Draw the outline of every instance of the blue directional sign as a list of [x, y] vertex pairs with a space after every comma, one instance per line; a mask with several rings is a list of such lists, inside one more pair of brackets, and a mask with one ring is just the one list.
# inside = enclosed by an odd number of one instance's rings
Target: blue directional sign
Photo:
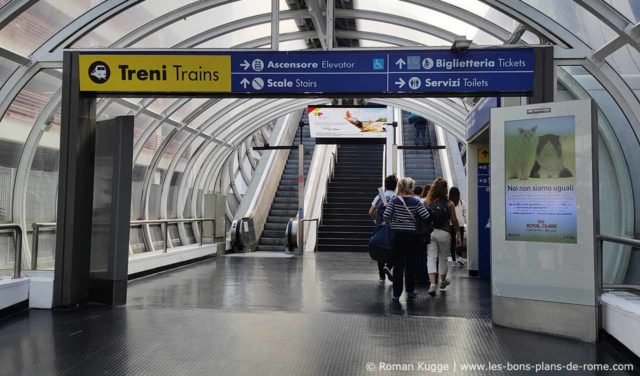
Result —
[[232, 92], [251, 94], [407, 94], [438, 94], [493, 93], [504, 95], [529, 94], [534, 90], [534, 66], [535, 60], [533, 48], [497, 48], [493, 49], [473, 49], [460, 53], [449, 50], [398, 50], [376, 51], [264, 52], [231, 53], [232, 75]]
[[449, 49], [399, 50], [395, 49], [383, 50], [284, 51], [256, 50], [249, 51], [193, 50], [142, 51], [138, 50], [82, 50], [79, 54], [80, 91], [115, 94], [122, 93], [162, 93], [235, 96], [296, 96], [300, 95], [317, 96], [363, 95], [367, 96], [390, 95], [400, 96], [439, 95], [445, 96], [479, 94], [494, 96], [517, 95], [532, 95], [534, 91], [534, 80], [534, 72], [537, 56], [546, 56], [545, 47], [495, 47], [455, 52]]

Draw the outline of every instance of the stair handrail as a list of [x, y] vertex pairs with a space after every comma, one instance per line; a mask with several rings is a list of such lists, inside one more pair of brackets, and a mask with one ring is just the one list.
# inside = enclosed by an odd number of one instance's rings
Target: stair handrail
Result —
[[[309, 177], [308, 184], [305, 191], [305, 217], [317, 219], [320, 223], [322, 220], [322, 210], [328, 190], [328, 183], [332, 178], [335, 172], [334, 167], [337, 160], [337, 149], [336, 145], [316, 145], [316, 147], [308, 175]], [[313, 231], [307, 231], [307, 223], [303, 222], [305, 228], [303, 232], [304, 238], [303, 250], [311, 252], [315, 247], [318, 233], [317, 226], [314, 226]]]

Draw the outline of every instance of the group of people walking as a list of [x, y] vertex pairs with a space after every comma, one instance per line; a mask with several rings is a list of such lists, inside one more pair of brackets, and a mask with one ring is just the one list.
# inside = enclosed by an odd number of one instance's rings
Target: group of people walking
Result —
[[378, 195], [374, 198], [369, 212], [375, 220], [376, 225], [388, 224], [391, 231], [391, 249], [387, 258], [377, 260], [381, 284], [387, 278], [393, 282], [393, 293], [392, 300], [398, 301], [405, 287], [408, 299], [416, 299], [415, 282], [417, 263], [425, 258], [419, 256], [420, 252], [427, 252], [427, 268], [429, 279], [429, 295], [435, 295], [438, 289], [442, 291], [447, 289], [451, 282], [447, 277], [448, 267], [448, 255], [452, 254], [452, 260], [456, 263], [456, 250], [462, 244], [464, 231], [463, 220], [466, 215], [466, 209], [457, 188], [453, 186], [449, 191], [447, 181], [440, 176], [422, 190], [416, 189], [415, 181], [408, 177], [398, 179], [392, 175], [385, 178], [385, 195]]

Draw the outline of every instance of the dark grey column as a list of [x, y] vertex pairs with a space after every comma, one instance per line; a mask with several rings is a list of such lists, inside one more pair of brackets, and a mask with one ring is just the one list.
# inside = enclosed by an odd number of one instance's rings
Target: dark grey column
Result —
[[554, 102], [556, 79], [554, 59], [554, 52], [553, 47], [549, 46], [550, 47], [537, 48], [535, 49], [534, 86], [534, 92], [532, 96], [527, 98], [529, 104], [550, 102]]
[[93, 219], [91, 253], [90, 286], [89, 300], [112, 305], [126, 305], [129, 249], [129, 231], [131, 200], [134, 116], [121, 116], [114, 119], [98, 122], [96, 132], [93, 208]]
[[54, 307], [73, 305], [88, 301], [89, 272], [92, 216], [93, 182], [95, 131], [95, 97], [81, 96], [79, 91], [78, 68], [78, 58], [76, 53], [64, 52], [63, 71], [63, 94], [61, 114], [62, 118], [60, 141], [60, 161], [58, 194], [57, 231], [55, 263], [55, 274], [53, 303]]

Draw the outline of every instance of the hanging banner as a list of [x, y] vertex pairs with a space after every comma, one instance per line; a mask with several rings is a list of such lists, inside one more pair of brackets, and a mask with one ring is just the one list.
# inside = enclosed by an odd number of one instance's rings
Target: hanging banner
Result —
[[309, 121], [311, 137], [318, 138], [377, 138], [386, 139], [387, 135], [387, 107], [348, 107], [310, 106], [307, 108]]
[[561, 116], [536, 119], [507, 120], [504, 127], [505, 159], [505, 208], [506, 240], [566, 243], [577, 243], [576, 196], [575, 116]]

